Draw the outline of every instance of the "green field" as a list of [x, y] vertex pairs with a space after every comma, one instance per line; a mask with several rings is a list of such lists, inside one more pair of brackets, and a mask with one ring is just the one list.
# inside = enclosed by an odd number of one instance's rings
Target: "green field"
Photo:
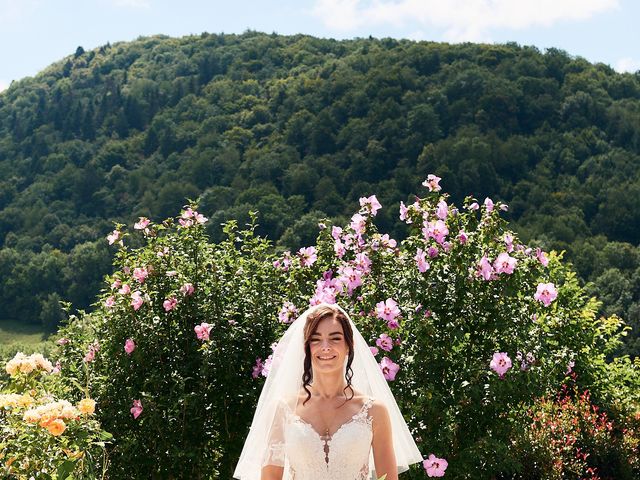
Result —
[[50, 342], [45, 341], [45, 336], [42, 328], [38, 325], [23, 324], [15, 321], [0, 320], [0, 360], [14, 355], [16, 351], [23, 351], [24, 353], [45, 352], [50, 349]]

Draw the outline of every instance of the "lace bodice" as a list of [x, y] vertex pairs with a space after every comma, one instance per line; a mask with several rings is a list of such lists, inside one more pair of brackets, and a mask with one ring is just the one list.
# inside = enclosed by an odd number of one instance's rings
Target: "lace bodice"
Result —
[[369, 397], [360, 410], [338, 428], [331, 438], [326, 438], [318, 433], [313, 426], [297, 415], [286, 404], [282, 404], [282, 424], [272, 437], [267, 461], [263, 464], [279, 465], [285, 468], [284, 479], [295, 480], [368, 480], [370, 475], [370, 462], [372, 438], [372, 419], [368, 413], [374, 399]]

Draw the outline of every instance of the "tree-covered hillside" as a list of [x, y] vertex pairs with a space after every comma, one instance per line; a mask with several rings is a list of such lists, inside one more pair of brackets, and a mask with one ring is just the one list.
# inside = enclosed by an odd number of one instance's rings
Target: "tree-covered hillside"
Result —
[[549, 249], [565, 250], [580, 276], [603, 302], [602, 313], [617, 313], [635, 327], [626, 348], [637, 355], [640, 350], [640, 207], [640, 75], [622, 74], [558, 50], [509, 45], [447, 44], [386, 39], [326, 40], [301, 35], [283, 36], [248, 32], [242, 35], [203, 35], [181, 38], [155, 37], [78, 51], [35, 76], [14, 83], [0, 97], [0, 300], [4, 317], [54, 326], [62, 316], [56, 304], [60, 298], [72, 301], [77, 308], [89, 306], [112, 262], [105, 237], [113, 228], [113, 221], [129, 222], [141, 215], [159, 219], [177, 212], [187, 198], [200, 198], [200, 211], [210, 217], [210, 234], [220, 239], [220, 223], [230, 218], [247, 219], [249, 210], [260, 211], [260, 232], [289, 249], [312, 243], [320, 217], [342, 217], [352, 212], [360, 196], [376, 193], [383, 205], [376, 222], [400, 239], [407, 233], [398, 218], [399, 201], [414, 202], [414, 189], [427, 173], [437, 173], [457, 204], [468, 194], [502, 200], [510, 205], [509, 218], [522, 240]]

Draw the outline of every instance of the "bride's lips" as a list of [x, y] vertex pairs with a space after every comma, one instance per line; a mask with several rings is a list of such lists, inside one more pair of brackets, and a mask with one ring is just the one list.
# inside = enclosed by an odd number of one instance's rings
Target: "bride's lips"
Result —
[[318, 360], [323, 361], [328, 361], [332, 360], [336, 358], [335, 354], [334, 356], [332, 356], [328, 358], [317, 357]]

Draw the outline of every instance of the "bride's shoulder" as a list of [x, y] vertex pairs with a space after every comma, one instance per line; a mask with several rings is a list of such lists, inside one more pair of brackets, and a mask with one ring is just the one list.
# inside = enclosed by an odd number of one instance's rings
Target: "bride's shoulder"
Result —
[[389, 413], [386, 405], [378, 399], [370, 398], [369, 401], [370, 405], [368, 410], [371, 417], [375, 423], [387, 422], [389, 418]]

